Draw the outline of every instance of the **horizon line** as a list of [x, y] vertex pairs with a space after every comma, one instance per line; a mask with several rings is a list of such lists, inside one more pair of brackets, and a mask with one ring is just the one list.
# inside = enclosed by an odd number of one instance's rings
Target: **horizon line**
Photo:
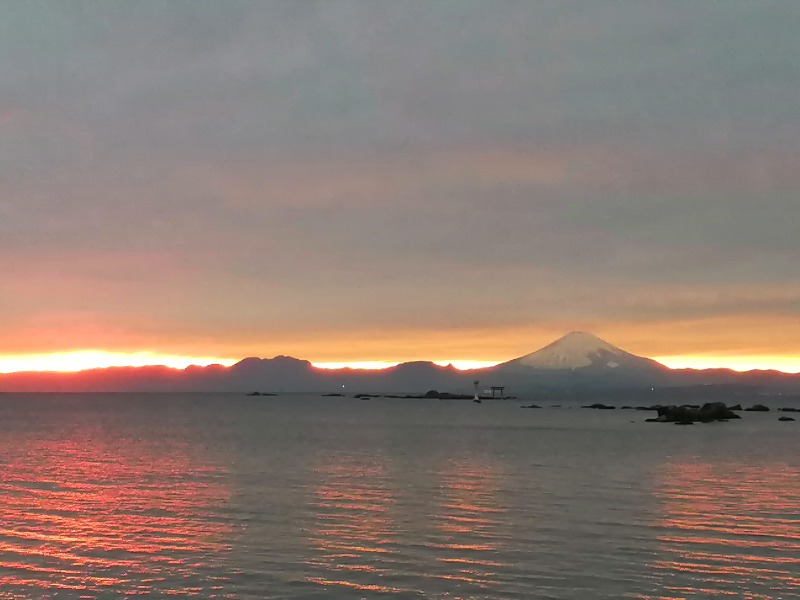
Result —
[[[64, 352], [0, 355], [0, 375], [10, 375], [16, 373], [75, 373], [97, 369], [118, 368], [164, 367], [183, 371], [190, 367], [207, 367], [216, 365], [228, 368], [249, 357], [238, 359], [217, 357], [170, 354], [147, 351], [123, 352], [91, 349]], [[776, 371], [788, 374], [800, 374], [800, 357], [780, 355], [720, 355], [703, 354], [699, 355], [670, 355], [650, 357], [670, 369], [726, 369], [739, 372], [758, 370], [763, 371]], [[382, 370], [410, 362], [429, 362], [443, 367], [452, 366], [459, 370], [471, 370], [491, 367], [514, 359], [492, 360], [458, 359], [412, 359], [401, 360], [307, 361], [315, 368], [330, 370], [345, 368], [361, 370]]]

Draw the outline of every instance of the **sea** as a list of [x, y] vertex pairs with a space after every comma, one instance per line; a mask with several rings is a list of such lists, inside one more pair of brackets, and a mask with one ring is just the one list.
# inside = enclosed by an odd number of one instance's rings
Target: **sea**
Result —
[[778, 422], [779, 412], [743, 413], [740, 421], [685, 426], [644, 422], [652, 413], [633, 410], [589, 410], [567, 401], [542, 402], [540, 409], [520, 408], [526, 400], [462, 401], [334, 398], [306, 395], [250, 396], [230, 394], [0, 394], [0, 599], [218, 598], [229, 599], [399, 598], [403, 599], [800, 598], [800, 422]]

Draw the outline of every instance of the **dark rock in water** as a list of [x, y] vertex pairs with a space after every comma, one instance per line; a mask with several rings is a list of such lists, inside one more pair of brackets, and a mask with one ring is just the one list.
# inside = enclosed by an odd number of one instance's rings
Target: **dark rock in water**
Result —
[[730, 410], [735, 411], [741, 411], [743, 410], [741, 404], [737, 404], [730, 407]]
[[542, 407], [539, 406], [534, 404], [530, 404], [532, 405], [521, 406], [521, 408], [533, 408], [537, 409]]
[[595, 403], [590, 405], [582, 406], [582, 408], [594, 409], [605, 410], [613, 409], [617, 408], [615, 406], [607, 405], [600, 403]]
[[329, 394], [324, 394], [321, 396], [326, 397], [344, 397], [344, 394], [338, 393], [327, 393]]
[[634, 408], [631, 406], [623, 406], [622, 405], [621, 410], [631, 410]]
[[800, 412], [800, 408], [782, 407], [784, 408], [779, 408], [778, 411], [789, 412]]
[[672, 405], [674, 406], [664, 406], [657, 408], [657, 413], [658, 415], [657, 420], [661, 422], [674, 422], [690, 420], [691, 419], [690, 410], [685, 408]]
[[767, 406], [759, 404], [757, 404], [753, 406], [745, 409], [743, 410], [747, 411], [766, 412], [770, 410]]
[[371, 394], [361, 393], [353, 396], [354, 398], [361, 399], [362, 399], [376, 398], [380, 396], [376, 394]]
[[689, 420], [679, 420], [681, 421], [677, 421], [673, 424], [680, 425], [693, 425], [694, 423], [693, 421]]
[[785, 421], [783, 422], [791, 421], [795, 421], [795, 418], [783, 416], [779, 418], [778, 421]]
[[656, 421], [661, 422], [685, 423], [698, 421], [706, 423], [717, 421], [726, 421], [732, 419], [739, 419], [740, 416], [731, 411], [723, 402], [706, 403], [698, 408], [686, 406], [660, 406], [656, 409], [658, 414]]
[[649, 411], [656, 410], [662, 406], [660, 405], [652, 405], [650, 406], [638, 406], [634, 408], [637, 410], [645, 410]]
[[446, 400], [461, 400], [474, 399], [473, 395], [460, 394], [445, 392], [440, 392], [437, 390], [431, 389], [422, 396], [407, 395], [406, 398], [424, 398]]

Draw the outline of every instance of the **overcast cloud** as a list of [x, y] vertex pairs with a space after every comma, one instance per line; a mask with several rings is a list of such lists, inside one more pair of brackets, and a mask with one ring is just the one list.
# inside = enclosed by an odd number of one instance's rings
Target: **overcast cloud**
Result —
[[0, 265], [5, 283], [0, 298], [0, 353], [96, 347], [241, 356], [290, 352], [312, 359], [509, 358], [572, 328], [587, 328], [641, 353], [770, 351], [800, 355], [800, 38], [800, 4], [787, 1], [446, 1], [173, 2], [0, 2]]

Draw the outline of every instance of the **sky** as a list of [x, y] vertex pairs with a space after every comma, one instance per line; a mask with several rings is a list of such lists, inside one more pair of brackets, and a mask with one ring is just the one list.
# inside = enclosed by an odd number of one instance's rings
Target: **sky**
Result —
[[0, 1], [0, 358], [70, 352], [131, 353], [213, 360], [286, 354], [318, 362], [433, 360], [502, 361], [528, 353], [572, 330], [587, 330], [635, 354], [688, 364], [769, 365], [800, 372], [800, 5], [794, 1], [541, 0], [334, 1]]

